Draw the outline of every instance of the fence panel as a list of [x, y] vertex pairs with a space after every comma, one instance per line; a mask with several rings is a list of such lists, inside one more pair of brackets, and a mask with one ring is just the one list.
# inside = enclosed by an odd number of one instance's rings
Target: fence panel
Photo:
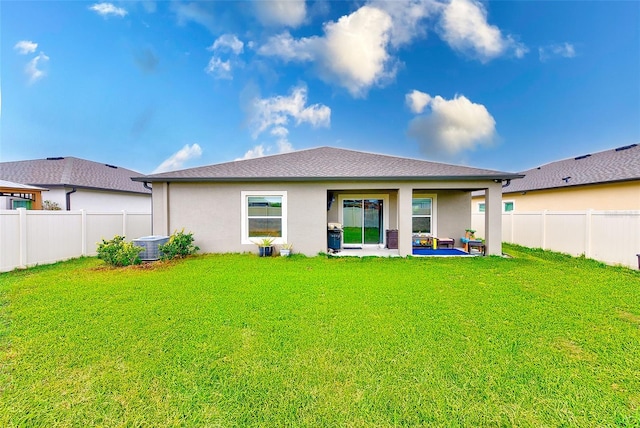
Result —
[[5, 271], [12, 270], [20, 266], [20, 222], [19, 211], [0, 211], [0, 272]]
[[26, 239], [27, 257], [25, 265], [46, 264], [75, 257], [82, 255], [82, 216], [80, 212], [63, 212], [27, 211], [27, 222]]
[[544, 236], [542, 232], [544, 225], [544, 216], [540, 213], [525, 212], [516, 214], [512, 212], [508, 214], [503, 214], [503, 220], [507, 217], [512, 217], [511, 242], [517, 243], [524, 246], [536, 248], [543, 247], [544, 243]]
[[545, 212], [545, 224], [546, 226], [544, 231], [545, 245], [540, 247], [576, 256], [584, 254], [587, 255], [586, 238], [586, 220], [587, 214], [584, 212]]
[[[569, 254], [576, 256], [581, 255], [611, 264], [619, 264], [633, 268], [637, 266], [637, 256], [640, 252], [640, 211], [548, 211], [504, 213], [502, 217], [502, 241], [534, 248], [542, 248]], [[478, 231], [476, 236], [484, 237], [484, 214], [473, 213], [472, 218], [472, 227]]]
[[591, 252], [590, 257], [608, 263], [615, 264], [619, 263], [630, 267], [637, 266], [637, 258], [636, 254], [640, 253], [640, 212], [626, 211], [594, 211], [591, 216], [591, 233], [590, 240]]
[[151, 234], [151, 215], [147, 213], [90, 213], [83, 211], [54, 211], [0, 210], [0, 272], [10, 271], [16, 268], [51, 263], [85, 255], [96, 255], [97, 244], [103, 238], [110, 239], [116, 235], [125, 235], [128, 241]]

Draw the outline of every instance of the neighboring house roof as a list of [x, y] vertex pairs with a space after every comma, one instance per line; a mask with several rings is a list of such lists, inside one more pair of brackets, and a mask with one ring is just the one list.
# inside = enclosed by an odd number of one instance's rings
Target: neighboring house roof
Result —
[[563, 188], [586, 185], [640, 180], [640, 145], [634, 144], [618, 148], [558, 161], [522, 172], [525, 178], [513, 182], [510, 186], [503, 189], [503, 193], [508, 193], [547, 189]]
[[206, 166], [133, 178], [134, 181], [162, 182], [167, 181], [262, 181], [273, 180], [296, 181], [333, 180], [387, 180], [391, 179], [402, 180], [451, 180], [496, 179], [503, 180], [522, 177], [517, 174], [426, 161], [329, 147], [318, 148]]
[[41, 187], [27, 185], [4, 180], [0, 180], [0, 189], [9, 189], [17, 191], [23, 190], [27, 191], [34, 190], [43, 191], [47, 191], [49, 190]]
[[143, 187], [142, 183], [131, 182], [132, 177], [141, 175], [140, 173], [124, 168], [72, 157], [56, 157], [52, 158], [9, 162], [0, 162], [0, 179], [46, 187], [66, 186], [93, 189], [150, 194], [149, 190]]

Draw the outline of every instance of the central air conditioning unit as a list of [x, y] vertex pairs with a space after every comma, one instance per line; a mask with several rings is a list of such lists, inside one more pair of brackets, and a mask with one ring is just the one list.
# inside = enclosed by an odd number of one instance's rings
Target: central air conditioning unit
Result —
[[158, 247], [168, 242], [170, 236], [147, 236], [132, 240], [135, 245], [144, 249], [140, 254], [140, 259], [143, 261], [153, 261], [161, 259], [161, 253]]

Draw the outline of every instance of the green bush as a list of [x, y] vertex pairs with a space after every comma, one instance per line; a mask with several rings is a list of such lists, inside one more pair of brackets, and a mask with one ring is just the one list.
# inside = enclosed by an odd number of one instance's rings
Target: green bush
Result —
[[102, 242], [98, 244], [97, 252], [98, 258], [113, 266], [126, 266], [134, 264], [140, 264], [141, 262], [139, 255], [144, 249], [129, 242], [124, 241], [125, 237], [116, 235], [112, 240], [107, 241], [103, 239]]
[[184, 229], [181, 231], [177, 231], [172, 234], [168, 242], [158, 247], [161, 253], [161, 259], [166, 260], [173, 259], [179, 257], [185, 257], [196, 253], [199, 249], [199, 247], [193, 244], [194, 239], [192, 233], [184, 233]]

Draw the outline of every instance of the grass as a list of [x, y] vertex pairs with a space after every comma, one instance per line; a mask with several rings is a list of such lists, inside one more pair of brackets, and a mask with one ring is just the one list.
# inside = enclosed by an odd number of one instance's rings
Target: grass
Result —
[[636, 271], [546, 252], [507, 246], [513, 259], [487, 258], [328, 259], [324, 257], [261, 258], [250, 255], [206, 255], [150, 268], [107, 269], [99, 260], [87, 258], [0, 275], [0, 426], [421, 426], [640, 426], [640, 275]]
[[[363, 242], [362, 231], [362, 227], [343, 227], [344, 238], [343, 239], [345, 243], [349, 244], [362, 244]], [[380, 242], [380, 228], [366, 227], [364, 229], [364, 244], [376, 244]]]

